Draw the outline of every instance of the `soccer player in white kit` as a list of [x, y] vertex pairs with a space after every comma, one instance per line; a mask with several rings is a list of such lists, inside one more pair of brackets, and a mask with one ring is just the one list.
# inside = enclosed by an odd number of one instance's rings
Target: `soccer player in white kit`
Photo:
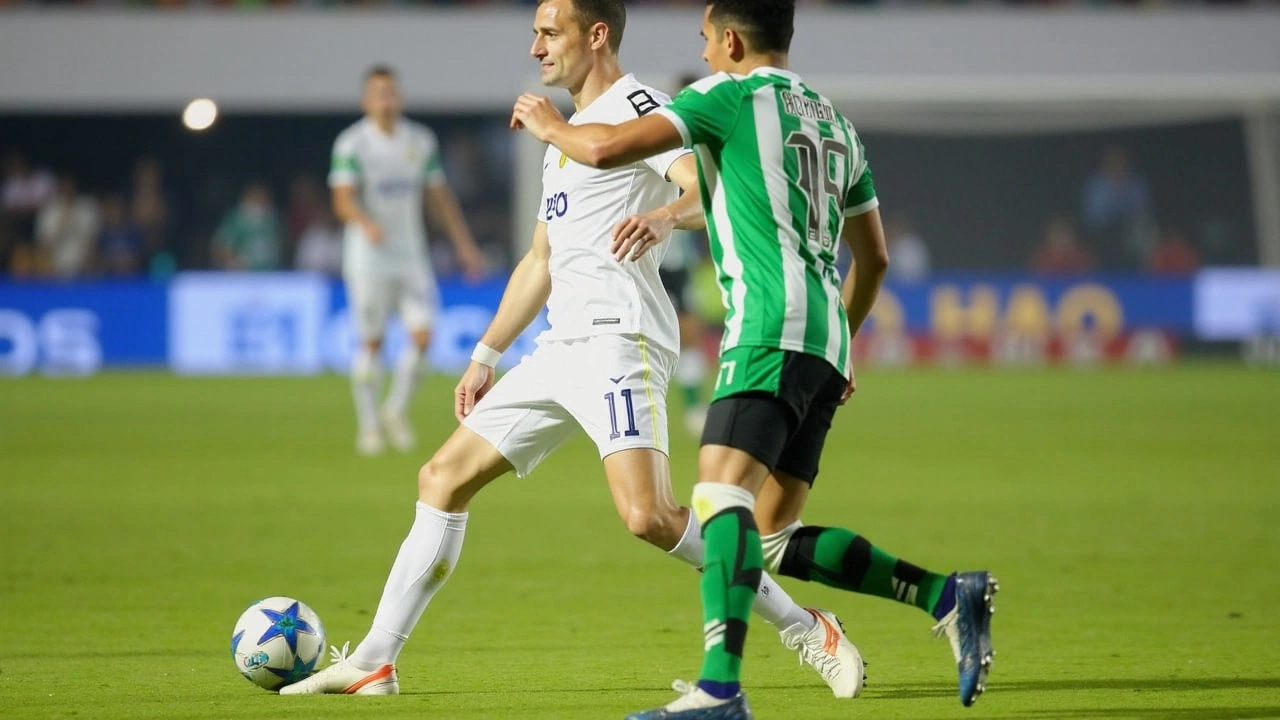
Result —
[[[598, 448], [618, 513], [632, 533], [697, 568], [702, 565], [702, 536], [694, 514], [674, 502], [667, 455], [666, 391], [679, 346], [676, 315], [657, 275], [663, 240], [673, 227], [702, 228], [695, 161], [688, 151], [677, 150], [613, 170], [597, 170], [569, 161], [551, 147], [544, 156], [543, 195], [531, 249], [513, 271], [499, 307], [456, 391], [455, 412], [462, 424], [421, 469], [415, 521], [394, 562], [369, 633], [350, 655], [335, 650], [334, 663], [312, 677], [281, 689], [281, 694], [397, 694], [396, 659], [426, 606], [454, 570], [461, 551], [471, 498], [491, 481], [511, 471], [522, 478], [574, 434], [584, 430]], [[622, 0], [542, 0], [536, 12], [532, 54], [540, 61], [543, 84], [569, 89], [578, 111], [572, 122], [619, 123], [652, 112], [670, 98], [622, 73], [616, 57], [626, 17]], [[856, 697], [863, 685], [863, 661], [831, 612], [799, 607], [770, 577], [763, 575], [755, 609], [780, 632], [782, 642], [818, 671], [838, 697]], [[494, 385], [494, 368], [501, 354], [536, 316], [545, 302], [550, 326], [534, 351]], [[681, 200], [669, 178], [687, 191]]]
[[[414, 446], [414, 435], [405, 413], [424, 366], [439, 295], [426, 249], [422, 201], [425, 195], [430, 212], [443, 225], [468, 276], [477, 277], [484, 273], [484, 259], [473, 240], [455, 196], [445, 180], [437, 138], [430, 129], [401, 116], [403, 102], [393, 69], [377, 65], [366, 74], [362, 103], [365, 117], [342, 132], [334, 144], [330, 177], [335, 215], [345, 223], [343, 270], [353, 325], [360, 343], [350, 368], [357, 419], [357, 451], [368, 456], [381, 453], [387, 440], [402, 452]], [[397, 360], [386, 399], [379, 413], [378, 396], [383, 383], [379, 355], [390, 314], [397, 313], [412, 338]]]

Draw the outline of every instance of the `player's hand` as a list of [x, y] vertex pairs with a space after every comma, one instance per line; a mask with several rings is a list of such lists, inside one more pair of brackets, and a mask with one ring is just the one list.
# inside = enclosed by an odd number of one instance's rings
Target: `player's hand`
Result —
[[513, 113], [510, 125], [513, 130], [525, 129], [540, 141], [547, 142], [550, 129], [556, 125], [564, 122], [563, 116], [548, 97], [525, 93], [518, 98], [513, 109]]
[[848, 383], [841, 397], [839, 404], [842, 405], [846, 404], [851, 397], [856, 391], [856, 382], [852, 354], [850, 353], [848, 368]]
[[633, 261], [637, 260], [669, 236], [675, 225], [675, 219], [660, 209], [650, 213], [632, 215], [617, 225], [614, 230], [610, 250], [618, 262], [622, 262], [629, 258]]
[[489, 390], [493, 386], [495, 378], [495, 369], [472, 360], [455, 389], [455, 417], [460, 422], [472, 413], [475, 405]]
[[462, 268], [466, 279], [471, 282], [477, 282], [485, 277], [487, 270], [487, 264], [484, 254], [473, 244], [468, 243], [457, 250], [458, 261]]
[[383, 230], [379, 224], [371, 220], [367, 220], [361, 223], [361, 227], [366, 237], [372, 245], [381, 245], [384, 241], [385, 236]]

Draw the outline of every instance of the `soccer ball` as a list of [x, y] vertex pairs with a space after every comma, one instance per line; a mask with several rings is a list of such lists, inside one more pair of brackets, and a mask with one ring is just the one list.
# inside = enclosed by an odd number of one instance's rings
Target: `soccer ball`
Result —
[[325, 631], [316, 613], [304, 603], [290, 597], [274, 596], [255, 602], [238, 618], [231, 639], [231, 652], [238, 671], [251, 682], [267, 690], [276, 690], [282, 686], [300, 681], [313, 673], [325, 647]]

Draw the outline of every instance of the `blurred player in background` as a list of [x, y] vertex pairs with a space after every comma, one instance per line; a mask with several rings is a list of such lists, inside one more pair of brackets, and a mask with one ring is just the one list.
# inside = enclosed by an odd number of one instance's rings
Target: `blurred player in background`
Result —
[[[690, 285], [692, 272], [700, 257], [699, 246], [706, 242], [703, 232], [677, 229], [672, 232], [658, 272], [663, 286], [671, 300], [678, 318], [680, 339], [680, 355], [673, 377], [682, 391], [684, 403], [684, 425], [690, 434], [700, 436], [705, 422], [707, 407], [703, 397], [707, 374], [707, 358], [703, 349], [706, 329], [694, 306]], [[679, 83], [682, 88], [698, 80], [697, 76], [684, 76]]]
[[[536, 137], [557, 147], [572, 160], [594, 167], [617, 167], [683, 146], [696, 149], [709, 237], [727, 314], [716, 387], [704, 432], [692, 502], [705, 538], [703, 667], [697, 685], [681, 685], [681, 696], [666, 706], [628, 716], [630, 720], [749, 720], [753, 715], [739, 684], [749, 614], [764, 570], [908, 603], [933, 615], [936, 633], [949, 637], [958, 666], [960, 700], [967, 706], [983, 691], [992, 656], [989, 617], [997, 584], [987, 571], [941, 575], [898, 559], [845, 528], [804, 526], [799, 521], [818, 471], [820, 456], [836, 410], [853, 393], [852, 338], [872, 307], [889, 263], [875, 189], [862, 145], [851, 123], [787, 67], [795, 14], [795, 0], [710, 0], [703, 20], [704, 58], [716, 74], [685, 89], [673, 102], [644, 117], [619, 124], [567, 124], [549, 100], [527, 94], [517, 101], [514, 116]], [[835, 248], [841, 239], [851, 248], [855, 266], [842, 286], [835, 269]]]
[[[674, 226], [696, 228], [704, 225], [698, 201], [696, 163], [689, 152], [677, 149], [613, 170], [596, 170], [567, 160], [557, 149], [548, 148], [544, 157], [543, 198], [529, 252], [514, 269], [498, 309], [456, 390], [455, 411], [462, 424], [420, 471], [416, 519], [393, 564], [370, 631], [349, 657], [339, 651], [334, 663], [312, 677], [283, 689], [282, 694], [396, 694], [399, 686], [394, 663], [427, 605], [447, 580], [460, 555], [472, 498], [493, 480], [511, 471], [523, 478], [566, 441], [583, 430], [597, 446], [617, 510], [631, 532], [694, 567], [703, 564], [702, 535], [694, 514], [674, 501], [667, 454], [666, 391], [679, 346], [676, 317], [657, 276], [663, 240]], [[533, 54], [541, 64], [543, 84], [569, 90], [582, 122], [616, 123], [651, 113], [670, 99], [621, 71], [616, 58], [626, 20], [623, 0], [543, 0], [536, 11]], [[779, 631], [782, 642], [820, 673], [838, 697], [855, 697], [863, 686], [863, 662], [831, 613], [799, 607], [768, 575], [758, 578], [760, 597], [755, 609]], [[495, 384], [494, 368], [502, 354], [546, 305], [550, 329], [539, 337], [537, 349]], [[682, 199], [668, 178], [687, 190]]]
[[[358, 427], [356, 445], [361, 455], [381, 454], [387, 441], [404, 452], [416, 443], [407, 415], [408, 403], [426, 367], [426, 356], [439, 295], [426, 248], [422, 201], [424, 197], [433, 218], [443, 226], [469, 279], [483, 276], [485, 262], [470, 233], [454, 193], [446, 183], [437, 137], [431, 130], [402, 116], [403, 101], [393, 69], [377, 65], [366, 74], [361, 104], [366, 116], [337, 136], [329, 178], [335, 215], [345, 224], [343, 271], [353, 323], [360, 344], [352, 361], [351, 376]], [[377, 406], [383, 378], [380, 354], [389, 316], [396, 312], [412, 338], [396, 361], [390, 387], [381, 410]]]

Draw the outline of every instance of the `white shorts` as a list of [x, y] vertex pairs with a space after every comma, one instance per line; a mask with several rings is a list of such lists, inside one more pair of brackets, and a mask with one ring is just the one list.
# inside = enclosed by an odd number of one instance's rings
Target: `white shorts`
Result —
[[345, 276], [350, 314], [357, 337], [366, 342], [383, 339], [389, 316], [396, 313], [408, 332], [431, 330], [439, 302], [439, 295], [433, 274], [426, 268], [420, 267], [396, 273], [364, 273]]
[[575, 340], [545, 342], [502, 377], [478, 403], [462, 424], [490, 442], [513, 466], [517, 475], [523, 478], [581, 428], [597, 446], [601, 458], [625, 449], [650, 448], [668, 452], [666, 397], [668, 382], [676, 363], [677, 354], [656, 346], [639, 335], [601, 335]]

